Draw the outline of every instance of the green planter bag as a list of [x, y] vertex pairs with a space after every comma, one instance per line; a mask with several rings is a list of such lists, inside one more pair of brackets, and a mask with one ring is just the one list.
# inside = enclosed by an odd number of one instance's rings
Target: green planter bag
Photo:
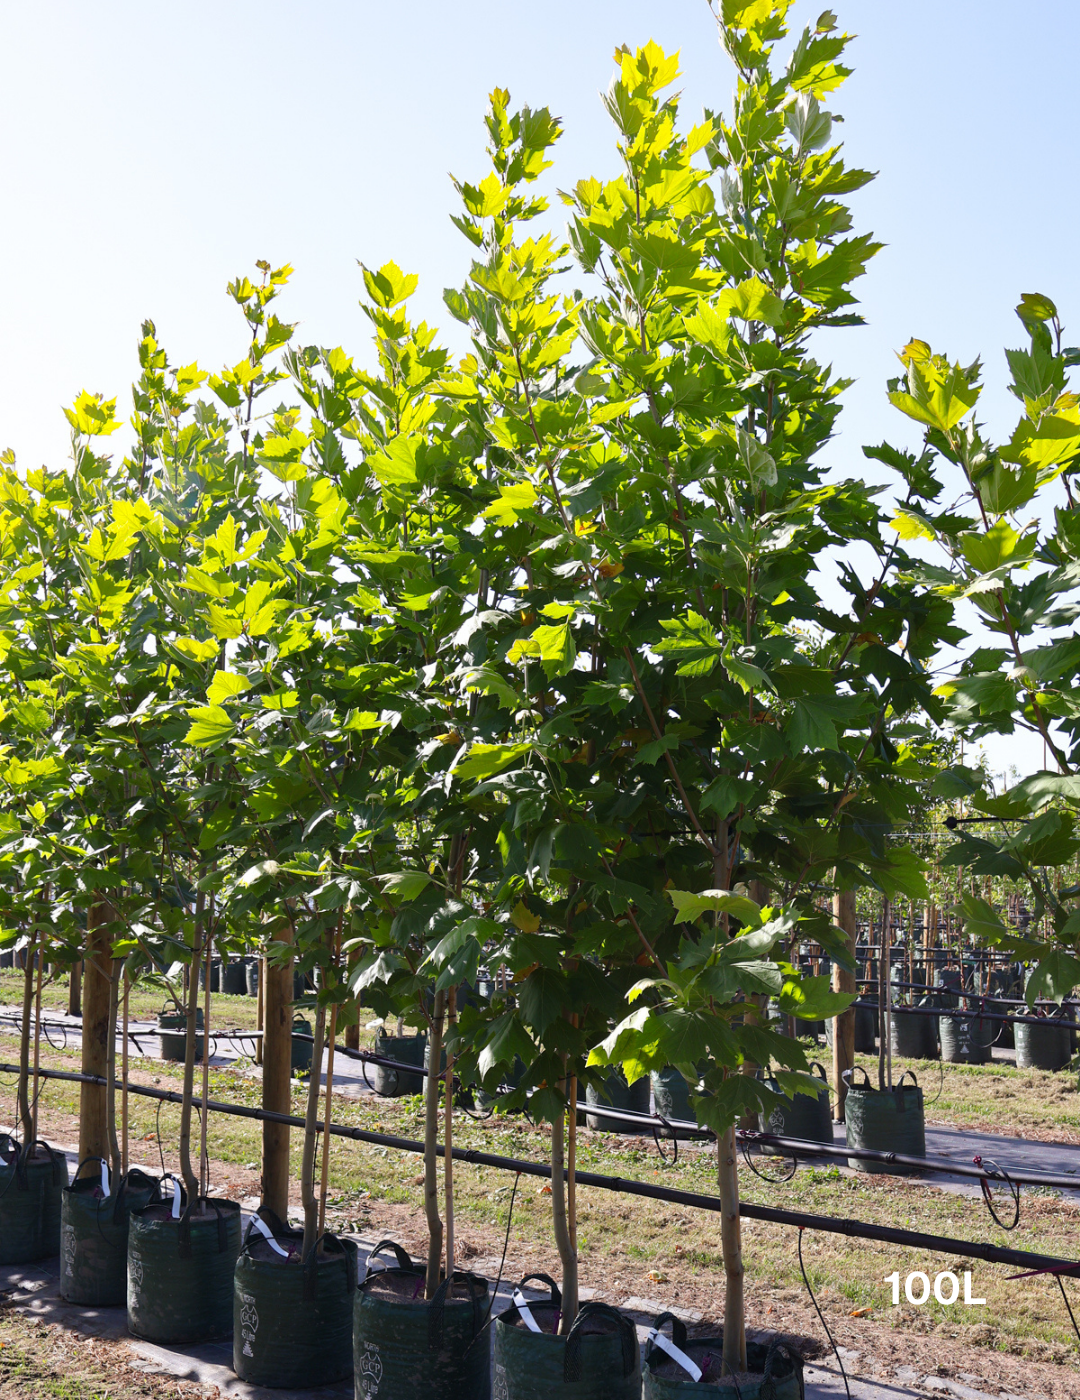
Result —
[[[643, 1373], [643, 1400], [666, 1400], [670, 1397], [701, 1395], [705, 1388], [714, 1388], [724, 1395], [741, 1400], [801, 1400], [804, 1395], [803, 1359], [781, 1343], [747, 1344], [747, 1371], [734, 1379], [729, 1375], [721, 1377], [723, 1340], [721, 1335], [688, 1341], [685, 1325], [668, 1312], [657, 1318], [646, 1345]], [[671, 1324], [670, 1342], [662, 1330], [666, 1322]]]
[[325, 1234], [305, 1268], [300, 1263], [304, 1230], [286, 1226], [265, 1207], [251, 1221], [235, 1267], [233, 1302], [233, 1369], [242, 1381], [273, 1388], [307, 1389], [339, 1382], [353, 1373], [352, 1313], [357, 1283], [357, 1248], [354, 1242]]
[[231, 1335], [233, 1314], [233, 1274], [240, 1247], [240, 1206], [236, 1202], [206, 1198], [182, 1209], [182, 1191], [175, 1179], [172, 1205], [159, 1200], [131, 1213], [128, 1237], [127, 1270], [128, 1331], [151, 1342], [198, 1342]]
[[299, 1037], [314, 1035], [311, 1023], [299, 1016], [294, 1016], [292, 1024], [291, 1047], [291, 1070], [293, 1074], [306, 1074], [310, 1072], [313, 1058], [313, 1040], [304, 1039]]
[[65, 1155], [38, 1140], [30, 1152], [23, 1152], [12, 1137], [0, 1134], [0, 1264], [24, 1263], [58, 1254], [60, 1246], [61, 1193], [68, 1180], [68, 1169]]
[[[785, 1097], [783, 1104], [775, 1107], [767, 1117], [763, 1114], [758, 1115], [760, 1131], [786, 1137], [833, 1145], [833, 1127], [829, 1091], [825, 1069], [819, 1062], [810, 1062], [810, 1072], [816, 1071], [824, 1086], [815, 1097], [798, 1093], [790, 1098]], [[762, 1145], [762, 1151], [768, 1155], [781, 1154], [783, 1149]], [[779, 1092], [778, 1083], [766, 1076], [763, 1083], [775, 1092]]]
[[[514, 1292], [514, 1305], [495, 1321], [493, 1400], [638, 1400], [641, 1395], [640, 1354], [634, 1325], [629, 1318], [606, 1304], [590, 1301], [582, 1305], [567, 1336], [556, 1335], [563, 1300], [556, 1284], [547, 1275], [533, 1274], [523, 1279]], [[549, 1301], [526, 1301], [520, 1289], [532, 1279], [549, 1285]]]
[[[384, 1097], [400, 1097], [422, 1093], [425, 1080], [424, 1075], [364, 1061], [362, 1065], [362, 1073], [366, 1084], [377, 1094]], [[374, 1053], [382, 1057], [415, 1066], [420, 1070], [424, 1067], [427, 1042], [426, 1032], [413, 1036], [387, 1036], [379, 1032], [375, 1035]]]
[[[158, 1015], [158, 1031], [160, 1046], [160, 1053], [162, 1060], [182, 1063], [186, 1055], [186, 1037], [187, 1017], [185, 1013], [163, 1011]], [[201, 1062], [204, 1052], [205, 1036], [197, 1034], [195, 1054], [197, 1061]], [[196, 1013], [196, 1032], [203, 1030], [203, 1010], [199, 1006]]]
[[[608, 1107], [616, 1110], [648, 1115], [650, 1110], [650, 1078], [642, 1075], [633, 1085], [628, 1085], [621, 1069], [611, 1069], [606, 1077], [602, 1089], [596, 1089], [590, 1083], [586, 1090], [586, 1104], [590, 1107]], [[586, 1113], [586, 1123], [589, 1130], [626, 1136], [652, 1133], [652, 1126], [626, 1123]]]
[[[61, 1295], [65, 1300], [86, 1306], [119, 1306], [125, 1303], [128, 1229], [131, 1211], [145, 1207], [158, 1193], [158, 1180], [134, 1168], [111, 1191], [108, 1166], [104, 1159], [92, 1157], [79, 1164], [74, 1181], [62, 1191], [61, 1245], [60, 1249]], [[88, 1162], [100, 1162], [101, 1174], [81, 1177], [79, 1173]]]
[[1069, 1063], [1071, 1056], [1069, 1030], [1055, 1024], [1052, 1017], [1040, 1023], [1020, 1022], [1014, 1023], [1014, 1038], [1017, 1068], [1055, 1071], [1063, 1068]]
[[[875, 1090], [865, 1072], [858, 1066], [852, 1074], [845, 1103], [846, 1146], [921, 1158], [926, 1156], [923, 1092], [909, 1070], [892, 1089]], [[872, 1174], [907, 1174], [917, 1169], [896, 1167], [887, 1163], [850, 1158], [847, 1163], [852, 1169]], [[854, 1082], [854, 1073], [862, 1073], [864, 1082], [859, 1085]], [[905, 1087], [903, 1080], [912, 1078], [912, 1085]]]
[[[426, 1269], [412, 1262], [400, 1245], [385, 1239], [369, 1254], [365, 1276], [357, 1289], [353, 1320], [353, 1351], [356, 1400], [487, 1400], [491, 1393], [490, 1349], [485, 1327], [490, 1311], [488, 1281], [468, 1272], [455, 1272], [452, 1282], [445, 1279], [430, 1302], [423, 1298]], [[371, 1273], [371, 1262], [386, 1248], [393, 1252], [398, 1265]]]

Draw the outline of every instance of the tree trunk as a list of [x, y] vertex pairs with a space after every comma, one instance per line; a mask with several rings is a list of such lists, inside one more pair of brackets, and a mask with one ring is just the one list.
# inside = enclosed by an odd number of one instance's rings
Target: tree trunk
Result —
[[726, 1287], [725, 1296], [723, 1362], [731, 1372], [737, 1374], [746, 1370], [746, 1347], [744, 1293], [744, 1273], [741, 1244], [741, 1224], [739, 1212], [739, 1189], [734, 1125], [718, 1137], [718, 1183], [721, 1202], [721, 1238]]
[[20, 1068], [18, 1086], [18, 1109], [24, 1153], [28, 1153], [33, 1140], [33, 1118], [29, 1092], [31, 1027], [34, 987], [34, 950], [37, 945], [37, 929], [31, 933], [23, 970], [24, 974], [20, 1048]]
[[[272, 965], [268, 957], [265, 972], [264, 1025], [262, 1079], [262, 1108], [272, 1112], [288, 1114], [291, 1108], [291, 1048], [293, 961], [291, 955], [282, 966]], [[262, 1203], [283, 1221], [287, 1221], [289, 1194], [289, 1160], [290, 1128], [284, 1124], [264, 1122], [262, 1130]], [[294, 936], [289, 925], [277, 937], [276, 942], [290, 946]]]
[[[453, 1278], [455, 1257], [454, 1237], [453, 1125], [452, 1114], [453, 1103], [454, 1058], [452, 1053], [448, 1051], [444, 1091], [444, 1161], [443, 1165], [445, 1232], [446, 1278]], [[447, 997], [447, 1040], [453, 1034], [456, 1017], [456, 989], [450, 988]]]
[[123, 987], [122, 1064], [122, 1088], [121, 1111], [122, 1128], [121, 1149], [121, 1173], [126, 1176], [129, 1165], [129, 1125], [128, 1102], [129, 1027], [129, 1008], [130, 980], [125, 973]]
[[301, 1261], [306, 1264], [317, 1239], [318, 1215], [318, 1199], [315, 1189], [314, 1179], [321, 1072], [326, 1012], [324, 1006], [319, 1005], [316, 1014], [312, 1064], [308, 1087], [301, 1175], [301, 1185], [304, 1215], [304, 1230]]
[[[112, 967], [111, 940], [107, 927], [110, 911], [105, 903], [98, 899], [88, 909], [88, 928], [84, 972], [81, 1065], [82, 1073], [106, 1078], [108, 1071], [108, 1055]], [[105, 1086], [83, 1083], [80, 1090], [79, 1158], [108, 1157], [111, 1145], [109, 1140], [107, 1094]]]
[[345, 1047], [350, 1050], [358, 1051], [360, 1047], [360, 1028], [358, 1020], [346, 1026], [345, 1039]]
[[329, 1181], [332, 1111], [332, 1096], [336, 1039], [337, 1003], [331, 1004], [328, 1040], [326, 1086], [325, 1095], [322, 1169], [318, 1205], [317, 1237], [321, 1239], [325, 1226], [325, 1215]]
[[[199, 1179], [192, 1168], [190, 1148], [194, 1082], [194, 1070], [197, 1039], [197, 1020], [199, 981], [205, 908], [205, 893], [199, 890], [196, 897], [192, 958], [187, 986], [185, 1058], [179, 1143], [181, 1171], [187, 1194], [188, 1205], [192, 1206], [198, 1197]], [[204, 1056], [208, 1049], [204, 1036]]]
[[81, 996], [83, 963], [81, 959], [72, 964], [69, 977], [68, 1015], [76, 1017], [80, 1017], [82, 1013], [82, 1001]]
[[[848, 1083], [843, 1076], [854, 1068], [854, 1053], [856, 1009], [854, 1004], [835, 1018], [833, 1036], [833, 1080], [836, 1096], [834, 1113], [837, 1122], [843, 1122]], [[854, 961], [856, 936], [856, 893], [853, 889], [836, 892], [834, 903], [834, 919], [844, 934], [848, 951]], [[857, 973], [847, 971], [834, 962], [832, 973], [832, 990], [842, 993], [858, 992]]]
[[429, 1232], [429, 1241], [425, 1297], [430, 1300], [439, 1286], [443, 1246], [443, 1226], [439, 1210], [437, 1148], [440, 1089], [439, 1074], [442, 1052], [446, 994], [441, 991], [435, 993], [433, 1014], [429, 1036], [429, 1070], [425, 1085], [424, 1180], [425, 1213]]
[[[565, 1113], [560, 1113], [551, 1128], [551, 1176], [553, 1231], [561, 1262], [563, 1305], [559, 1325], [559, 1335], [567, 1335], [576, 1317], [578, 1309], [578, 1261], [568, 1222], [566, 1200], [566, 1166], [564, 1156]], [[576, 1114], [576, 1103], [569, 1110]], [[560, 1087], [565, 1092], [565, 1080]]]
[[116, 1038], [119, 998], [119, 984], [123, 970], [123, 962], [118, 960], [114, 962], [109, 988], [109, 1013], [106, 1078], [106, 1113], [110, 1152], [110, 1165], [114, 1187], [122, 1171], [122, 1154], [117, 1135], [115, 1082], [116, 1076]]

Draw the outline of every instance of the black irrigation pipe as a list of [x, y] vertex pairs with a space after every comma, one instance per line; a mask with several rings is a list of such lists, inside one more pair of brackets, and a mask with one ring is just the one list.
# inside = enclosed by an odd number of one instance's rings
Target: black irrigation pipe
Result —
[[[888, 1008], [892, 1014], [898, 1013], [931, 1016], [947, 1019], [987, 1020], [1015, 1024], [1029, 1024], [1059, 1028], [1080, 1030], [1080, 1022], [1049, 1016], [1024, 1016], [1008, 1015], [959, 1007], [917, 1007], [894, 1003]], [[872, 1003], [876, 1010], [879, 1003]]]
[[[740, 1215], [745, 1218], [908, 1247], [1065, 1276], [1080, 1277], [1080, 1262], [981, 1243], [951, 1239], [924, 1233], [740, 1202]], [[722, 1211], [720, 1198], [602, 1174], [578, 1171], [575, 1178], [578, 1184], [718, 1213]], [[530, 1160], [509, 1158], [472, 1149], [451, 1148], [453, 1160], [550, 1179], [551, 1166]], [[425, 1149], [423, 1142], [331, 1123], [329, 1131], [336, 1136], [422, 1155]], [[275, 1122], [301, 1128], [305, 1126], [303, 1118], [209, 1100], [207, 1109], [246, 1118]], [[104, 1086], [108, 1082], [101, 1076], [42, 1069], [42, 1077]], [[128, 1091], [165, 1102], [182, 1103], [182, 1094], [129, 1084]], [[16, 1072], [18, 1067], [0, 1063], [0, 1072]], [[315, 1131], [326, 1131], [321, 1121]], [[441, 1155], [445, 1150], [440, 1143], [436, 1149]]]
[[[962, 986], [957, 987], [900, 981], [895, 981], [891, 984], [894, 988], [921, 991], [929, 995], [952, 995], [1012, 1005], [1029, 1005], [1026, 999], [1006, 997], [993, 993], [978, 992]], [[1070, 997], [1066, 997], [1062, 1002], [1055, 1002], [1047, 998], [1036, 998], [1036, 1007], [1052, 1008], [1077, 1007], [1080, 1003]], [[878, 979], [860, 978], [857, 983], [862, 986], [878, 986]]]
[[[779, 1147], [793, 1156], [865, 1160], [883, 1162], [901, 1167], [965, 1177], [1002, 1185], [1002, 1177], [973, 1166], [935, 1162], [927, 1159], [852, 1147], [832, 1145], [771, 1134], [739, 1130], [740, 1140], [748, 1145], [758, 1144]], [[1001, 1169], [1013, 1184], [1080, 1190], [1080, 1173], [1075, 1177]]]

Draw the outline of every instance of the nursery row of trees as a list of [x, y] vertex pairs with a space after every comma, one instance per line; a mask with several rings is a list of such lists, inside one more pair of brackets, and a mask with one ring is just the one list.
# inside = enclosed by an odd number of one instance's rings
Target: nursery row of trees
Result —
[[[988, 444], [974, 419], [980, 376], [912, 341], [888, 397], [925, 435], [920, 450], [866, 449], [894, 473], [899, 500], [828, 470], [843, 384], [811, 353], [832, 331], [860, 325], [851, 287], [880, 245], [854, 230], [845, 200], [872, 176], [845, 166], [825, 100], [845, 79], [843, 36], [828, 11], [800, 37], [785, 69], [774, 60], [790, 1], [724, 2], [719, 36], [739, 75], [732, 114], [686, 123], [672, 89], [678, 61], [655, 46], [620, 50], [605, 104], [616, 129], [617, 173], [567, 186], [565, 242], [540, 191], [561, 123], [494, 90], [486, 117], [491, 167], [460, 183], [456, 225], [473, 251], [467, 280], [444, 297], [469, 346], [457, 357], [408, 308], [418, 280], [392, 264], [362, 271], [375, 354], [300, 344], [278, 309], [291, 269], [267, 265], [229, 285], [248, 335], [241, 358], [218, 373], [171, 362], [151, 321], [143, 325], [127, 451], [110, 456], [117, 400], [83, 392], [70, 409], [72, 461], [28, 471], [6, 453], [0, 484], [0, 890], [6, 939], [38, 939], [53, 963], [82, 957], [117, 976], [188, 960], [192, 1028], [200, 967], [211, 952], [259, 948], [284, 978], [291, 962], [320, 972], [315, 1053], [365, 1005], [428, 1030], [430, 1058], [491, 1089], [515, 1076], [508, 1102], [552, 1123], [553, 1222], [566, 1278], [564, 1328], [576, 1310], [576, 1251], [563, 1180], [567, 1109], [579, 1080], [676, 1064], [695, 1087], [694, 1111], [718, 1132], [729, 1338], [743, 1335], [733, 1123], [771, 1097], [748, 1069], [771, 1062], [791, 1092], [806, 1061], [766, 1008], [820, 1018], [847, 1002], [797, 971], [797, 949], [811, 943], [851, 969], [846, 937], [821, 910], [822, 895], [862, 888], [926, 900], [922, 861], [891, 833], [916, 827], [934, 799], [958, 797], [1003, 823], [1001, 841], [958, 835], [965, 870], [1026, 880], [1055, 937], [1023, 940], [974, 895], [962, 899], [967, 928], [1040, 963], [1033, 989], [1058, 993], [1079, 980], [1077, 890], [1056, 888], [1047, 871], [1076, 854], [1080, 524], [1068, 483], [1080, 449], [1080, 415], [1055, 307], [1039, 296], [1020, 305], [1029, 345], [1007, 356], [1023, 412], [1009, 444]], [[972, 739], [1028, 726], [1042, 734], [1056, 767], [993, 797], [975, 768], [943, 764], [940, 727], [950, 722]], [[429, 1296], [454, 1251], [434, 1161], [441, 1087], [428, 1079]], [[461, 998], [482, 967], [500, 970], [491, 999]], [[961, 652], [944, 686], [936, 672], [950, 648]], [[195, 1040], [189, 1033], [187, 1134]], [[183, 1142], [189, 1193], [199, 1184]]]

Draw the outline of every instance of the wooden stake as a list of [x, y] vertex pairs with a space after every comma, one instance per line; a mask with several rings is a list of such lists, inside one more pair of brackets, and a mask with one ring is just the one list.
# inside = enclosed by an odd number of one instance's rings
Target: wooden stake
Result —
[[[267, 960], [264, 954], [258, 960], [257, 1011], [257, 1031], [265, 1032], [265, 1005]], [[255, 1041], [254, 1062], [260, 1066], [263, 1062], [263, 1036], [258, 1036]]]
[[123, 1007], [122, 1074], [121, 1120], [122, 1124], [121, 1151], [121, 1173], [127, 1175], [129, 1163], [128, 1073], [129, 1049], [129, 1008], [130, 980], [125, 970], [124, 977]]
[[46, 934], [41, 928], [39, 950], [37, 954], [35, 1012], [34, 1051], [32, 1107], [33, 1139], [37, 1140], [41, 1026], [42, 1021], [41, 1010], [42, 984], [44, 967]]
[[30, 934], [23, 967], [23, 989], [20, 1046], [20, 1070], [18, 1084], [18, 1112], [24, 1154], [28, 1154], [34, 1139], [34, 1126], [29, 1085], [30, 1079], [30, 1057], [31, 1021], [33, 1006], [34, 972], [33, 954], [37, 939], [37, 929], [33, 928]]
[[209, 1191], [209, 1169], [207, 1148], [209, 1081], [209, 1055], [211, 1020], [211, 997], [214, 900], [211, 894], [207, 925], [204, 960], [205, 987], [204, 992], [204, 1041], [202, 1071], [202, 1091], [199, 1170], [200, 1194], [205, 1198]]
[[[453, 1141], [453, 1087], [454, 1057], [452, 1051], [448, 1051], [445, 1082], [444, 1115], [444, 1198], [446, 1277], [452, 1279], [454, 1271], [454, 1220]], [[452, 1036], [456, 1020], [456, 988], [450, 988], [447, 999], [447, 1040]]]
[[[833, 1037], [833, 1081], [836, 1097], [834, 1110], [836, 1121], [843, 1121], [848, 1082], [843, 1076], [854, 1068], [855, 1025], [856, 1011], [852, 1004], [834, 1020]], [[846, 947], [854, 959], [856, 936], [856, 892], [851, 891], [837, 891], [834, 900], [834, 917], [838, 927], [844, 932]], [[855, 993], [858, 989], [855, 971], [850, 973], [834, 962], [832, 972], [833, 991], [844, 993]]]
[[[111, 970], [111, 941], [107, 926], [110, 910], [102, 900], [96, 899], [89, 907], [87, 915], [87, 940], [84, 959], [81, 1073], [102, 1077], [107, 1073]], [[107, 1122], [107, 1099], [104, 1085], [83, 1083], [80, 1091], [79, 1158], [106, 1157], [110, 1150]]]
[[318, 1110], [322, 1057], [326, 1021], [325, 1006], [320, 1004], [317, 1008], [314, 1031], [313, 1057], [308, 1087], [301, 1175], [301, 1185], [304, 1213], [304, 1232], [302, 1248], [302, 1263], [307, 1264], [318, 1237], [318, 1203], [314, 1186], [315, 1153], [318, 1136]]
[[437, 1169], [437, 1145], [440, 1092], [439, 1070], [442, 1054], [446, 993], [438, 990], [435, 994], [433, 1013], [429, 1035], [429, 1070], [425, 1084], [424, 1173], [424, 1201], [429, 1240], [425, 1287], [425, 1298], [430, 1301], [440, 1285], [440, 1269], [443, 1253], [443, 1225], [439, 1213]]
[[[265, 980], [262, 1092], [262, 1108], [276, 1113], [287, 1114], [291, 1113], [291, 1060], [293, 961], [291, 955], [280, 965], [266, 965]], [[286, 1124], [264, 1122], [262, 1126], [262, 1203], [284, 1222], [288, 1216], [290, 1163], [289, 1159], [290, 1129]], [[295, 939], [291, 922], [277, 933], [274, 941], [281, 945], [291, 945]]]

